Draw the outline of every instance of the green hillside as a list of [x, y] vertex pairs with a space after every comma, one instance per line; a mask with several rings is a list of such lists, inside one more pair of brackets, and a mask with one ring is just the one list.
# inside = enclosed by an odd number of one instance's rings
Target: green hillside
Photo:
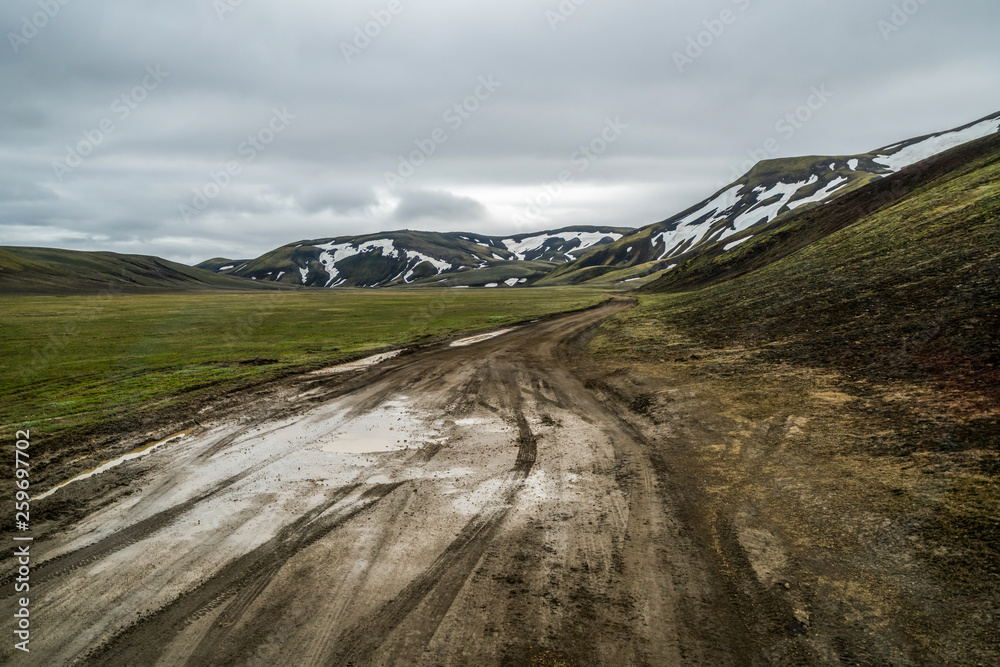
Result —
[[[733, 589], [750, 591], [743, 602], [763, 614], [785, 614], [791, 623], [771, 637], [772, 655], [831, 655], [844, 664], [997, 664], [1000, 642], [995, 621], [1000, 589], [1000, 245], [1000, 142], [992, 139], [949, 156], [927, 170], [905, 171], [876, 188], [859, 191], [855, 206], [829, 204], [732, 250], [732, 263], [707, 257], [677, 279], [669, 277], [638, 293], [639, 306], [602, 326], [590, 348], [603, 371], [595, 385], [620, 398], [656, 433], [650, 448], [666, 479], [695, 480], [687, 518], [719, 554], [722, 565], [749, 563], [760, 580], [749, 583], [733, 574]], [[842, 637], [843, 619], [854, 619], [860, 640], [823, 643], [824, 636]], [[823, 663], [817, 656], [801, 664]]]
[[36, 294], [89, 293], [105, 290], [124, 291], [156, 289], [255, 289], [264, 287], [243, 279], [225, 276], [151, 256], [117, 254], [110, 252], [89, 252], [33, 247], [0, 247], [0, 294]]
[[887, 178], [875, 180], [866, 186], [844, 195], [822, 206], [809, 208], [780, 217], [768, 225], [733, 236], [728, 242], [748, 239], [727, 251], [724, 243], [715, 243], [677, 265], [644, 289], [653, 292], [681, 292], [726, 280], [768, 265], [799, 250], [820, 239], [882, 210], [887, 209], [919, 191], [942, 187], [959, 176], [977, 169], [981, 159], [995, 154], [1000, 148], [1000, 135], [995, 135], [952, 150], [917, 164]]
[[[1000, 348], [996, 335], [1000, 325], [1000, 138], [994, 137], [949, 158], [928, 173], [900, 174], [901, 183], [885, 183], [891, 196], [913, 188], [897, 202], [797, 250], [817, 227], [842, 224], [842, 208], [831, 205], [793, 225], [782, 227], [735, 250], [732, 263], [701, 261], [689, 272], [690, 282], [718, 282], [702, 289], [652, 298], [663, 315], [708, 344], [759, 346], [763, 358], [831, 366], [874, 377], [913, 378], [952, 383], [1000, 397]], [[651, 291], [681, 289], [685, 282], [668, 275], [644, 289]], [[870, 196], [872, 207], [879, 207], [878, 190], [858, 195]], [[980, 433], [988, 441], [997, 442], [997, 431]], [[754, 271], [752, 267], [773, 257], [779, 258]], [[728, 273], [747, 272], [732, 280], [723, 280]]]
[[[950, 148], [956, 150], [979, 137], [997, 136], [1000, 114], [994, 114], [956, 129], [915, 138], [866, 153], [850, 156], [813, 156], [765, 160], [758, 163], [740, 179], [694, 206], [663, 221], [642, 228], [612, 243], [597, 247], [572, 262], [561, 265], [539, 284], [562, 285], [587, 283], [606, 284], [636, 277], [646, 277], [672, 268], [705, 252], [714, 253], [720, 242], [733, 243], [784, 219], [829, 205], [883, 180], [890, 180], [897, 171], [918, 169], [922, 159], [938, 157]], [[860, 214], [864, 214], [867, 205], [858, 204]], [[855, 197], [852, 202], [863, 201]]]

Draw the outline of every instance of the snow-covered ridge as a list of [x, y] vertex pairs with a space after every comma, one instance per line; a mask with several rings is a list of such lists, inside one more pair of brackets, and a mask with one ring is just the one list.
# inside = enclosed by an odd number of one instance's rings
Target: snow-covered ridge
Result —
[[964, 129], [947, 132], [936, 135], [919, 142], [906, 146], [894, 153], [878, 155], [874, 158], [875, 162], [886, 167], [894, 173], [899, 171], [906, 167], [961, 145], [990, 135], [1000, 131], [1000, 118], [982, 121]]
[[[622, 238], [631, 228], [577, 226], [509, 237], [447, 232], [430, 232], [414, 230], [389, 231], [359, 236], [326, 237], [289, 244], [259, 257], [249, 264], [219, 257], [202, 263], [202, 267], [252, 280], [290, 283], [318, 287], [374, 287], [405, 284], [452, 277], [461, 272], [490, 269], [488, 280], [497, 282], [499, 287], [512, 286], [511, 278], [517, 277], [516, 286], [538, 278], [547, 271], [548, 265], [525, 267], [520, 264], [528, 260], [544, 260], [548, 263], [570, 262], [593, 248]], [[461, 283], [467, 278], [481, 285], [479, 274], [459, 278]]]
[[[356, 255], [380, 252], [383, 257], [404, 259], [408, 267], [400, 274], [405, 282], [409, 282], [416, 267], [426, 261], [436, 269], [437, 274], [453, 269], [454, 265], [443, 260], [437, 259], [416, 251], [396, 247], [393, 239], [376, 239], [359, 243], [349, 242], [318, 244], [314, 246], [322, 251], [318, 259], [330, 277], [325, 286], [335, 287], [347, 282], [347, 278], [342, 276], [336, 265], [340, 262]], [[305, 284], [308, 273], [307, 269], [300, 268], [301, 282]]]
[[964, 128], [941, 133], [921, 140], [901, 142], [880, 150], [875, 158], [864, 156], [833, 159], [821, 158], [806, 171], [785, 173], [775, 181], [761, 183], [753, 171], [724, 191], [714, 196], [690, 212], [660, 224], [660, 231], [651, 235], [648, 242], [656, 250], [652, 261], [660, 261], [681, 255], [704, 243], [722, 240], [755, 226], [769, 223], [782, 214], [808, 204], [823, 204], [860, 179], [884, 176], [969, 142], [1000, 132], [1000, 118], [989, 118]]
[[525, 238], [519, 241], [512, 238], [503, 239], [502, 243], [506, 249], [515, 255], [518, 260], [524, 261], [529, 254], [543, 249], [549, 241], [554, 239], [567, 243], [576, 240], [580, 240], [580, 245], [565, 253], [570, 259], [575, 259], [591, 248], [599, 244], [605, 239], [609, 238], [616, 241], [622, 238], [622, 234], [607, 232], [562, 232], [550, 234], [542, 234]]
[[679, 220], [673, 230], [662, 232], [651, 237], [651, 243], [655, 246], [662, 244], [664, 249], [656, 259], [661, 260], [682, 254], [710, 236], [715, 240], [722, 240], [755, 225], [771, 222], [784, 211], [793, 209], [808, 203], [821, 202], [848, 184], [849, 179], [838, 176], [811, 195], [798, 197], [798, 193], [803, 189], [816, 185], [820, 179], [814, 174], [804, 180], [789, 182], [779, 181], [769, 185], [761, 184], [748, 191], [748, 185], [739, 183], [714, 197], [702, 206]]

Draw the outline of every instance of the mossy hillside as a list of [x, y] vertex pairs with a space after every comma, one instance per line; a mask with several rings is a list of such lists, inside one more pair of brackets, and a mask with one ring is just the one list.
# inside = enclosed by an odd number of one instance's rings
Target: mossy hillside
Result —
[[33, 247], [0, 247], [0, 294], [28, 294], [96, 292], [103, 290], [182, 289], [258, 289], [254, 284], [247, 285], [245, 281], [151, 256], [121, 254], [109, 252], [89, 252]]

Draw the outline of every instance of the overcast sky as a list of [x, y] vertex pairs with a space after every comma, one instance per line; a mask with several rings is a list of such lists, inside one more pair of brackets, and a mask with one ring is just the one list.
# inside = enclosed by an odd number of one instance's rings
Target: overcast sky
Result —
[[[639, 227], [665, 218], [707, 197], [747, 168], [750, 155], [777, 146], [777, 156], [857, 153], [966, 123], [1000, 110], [1000, 4], [993, 0], [788, 0], [478, 0], [343, 0], [339, 2], [254, 0], [3, 0], [0, 19], [5, 38], [0, 47], [0, 245], [32, 245], [151, 254], [189, 263], [216, 256], [249, 258], [292, 241], [403, 228], [505, 234], [579, 224]], [[807, 122], [778, 125], [784, 116], [812, 101]]]

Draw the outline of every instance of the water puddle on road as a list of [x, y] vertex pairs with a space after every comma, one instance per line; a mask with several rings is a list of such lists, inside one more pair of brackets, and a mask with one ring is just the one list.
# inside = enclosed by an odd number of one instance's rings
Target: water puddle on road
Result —
[[165, 439], [149, 444], [127, 453], [115, 459], [105, 462], [93, 469], [84, 472], [56, 485], [44, 493], [34, 498], [35, 501], [41, 500], [53, 494], [58, 490], [74, 482], [89, 478], [118, 466], [127, 461], [132, 460], [148, 455], [161, 446], [174, 440], [182, 438], [189, 434], [189, 430], [172, 435]]
[[454, 341], [450, 345], [450, 347], [463, 347], [471, 345], [491, 339], [507, 333], [514, 330], [514, 328], [508, 328], [498, 331], [484, 334]]
[[407, 396], [387, 402], [377, 409], [354, 418], [342, 424], [321, 441], [323, 452], [342, 454], [356, 454], [383, 453], [421, 447], [442, 440], [439, 430], [427, 424], [416, 411], [406, 405]]
[[358, 360], [323, 369], [312, 371], [309, 375], [331, 375], [363, 370], [399, 356], [403, 350], [394, 350], [374, 355]]

